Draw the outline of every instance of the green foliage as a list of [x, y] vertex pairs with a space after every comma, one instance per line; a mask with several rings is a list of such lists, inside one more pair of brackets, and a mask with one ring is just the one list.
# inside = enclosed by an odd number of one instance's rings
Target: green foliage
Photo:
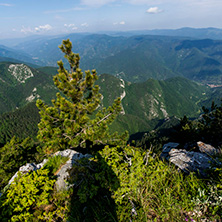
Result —
[[222, 105], [218, 106], [214, 104], [214, 102], [213, 101], [210, 109], [203, 107], [204, 112], [199, 119], [191, 121], [185, 116], [181, 119], [180, 124], [176, 129], [177, 132], [175, 133], [174, 137], [177, 138], [177, 142], [187, 143], [188, 142], [193, 143], [191, 142], [196, 142], [200, 140], [206, 142], [204, 143], [209, 143], [217, 147], [221, 146], [222, 144], [221, 136], [222, 132]]
[[111, 194], [110, 190], [114, 190], [119, 186], [116, 176], [100, 155], [92, 159], [84, 158], [76, 161], [72, 168], [69, 172], [69, 183], [74, 185], [73, 190], [71, 203], [70, 220], [71, 221], [116, 221], [116, 217], [115, 206], [114, 200], [111, 198]]
[[35, 103], [30, 103], [25, 106], [24, 107], [13, 112], [11, 112], [0, 115], [0, 146], [2, 145], [3, 146], [4, 145], [11, 140], [13, 136], [19, 137], [20, 139], [24, 139], [27, 137], [32, 137], [32, 138], [36, 137], [38, 130], [37, 124], [40, 120], [39, 113]]
[[121, 111], [120, 98], [117, 99], [111, 107], [98, 110], [101, 97], [99, 93], [99, 86], [94, 84], [97, 79], [97, 75], [95, 70], [91, 71], [85, 71], [85, 77], [79, 66], [79, 55], [72, 52], [72, 43], [68, 40], [64, 40], [60, 48], [65, 53], [64, 57], [68, 60], [70, 67], [70, 73], [65, 69], [62, 61], [58, 61], [59, 69], [59, 73], [54, 78], [54, 82], [58, 89], [67, 97], [63, 97], [60, 93], [57, 93], [57, 99], [52, 101], [53, 105], [52, 107], [46, 105], [40, 100], [37, 101], [37, 105], [40, 110], [41, 121], [39, 124], [39, 130], [38, 137], [45, 145], [45, 149], [46, 153], [50, 153], [70, 147], [71, 148], [75, 148], [79, 147], [88, 148], [93, 145], [102, 145], [110, 143], [121, 142], [123, 140], [117, 138], [117, 134], [113, 135], [109, 135], [108, 126], [113, 121], [117, 114]]
[[203, 107], [204, 115], [203, 113], [202, 118], [199, 122], [200, 124], [199, 129], [200, 133], [204, 139], [210, 143], [217, 145], [222, 145], [221, 135], [222, 133], [222, 103], [219, 107], [212, 102], [212, 104], [210, 110]]
[[1, 221], [8, 221], [9, 218], [11, 222], [12, 221], [32, 221], [36, 220], [37, 222], [42, 216], [44, 219], [43, 212], [43, 206], [47, 206], [50, 202], [49, 200], [50, 194], [53, 190], [53, 185], [55, 182], [55, 180], [50, 180], [48, 176], [48, 170], [39, 170], [39, 171], [24, 175], [19, 174], [19, 175], [11, 185], [8, 190], [4, 193], [5, 197], [1, 203], [1, 210], [2, 214], [1, 217]]
[[151, 156], [151, 153], [144, 153], [138, 148], [129, 146], [123, 147], [112, 147], [106, 146], [103, 150], [99, 151], [98, 155], [91, 159], [83, 159], [74, 164], [70, 172], [70, 182], [74, 185], [73, 189], [71, 214], [72, 221], [130, 221], [179, 221], [185, 219], [186, 216], [195, 209], [195, 204], [192, 200], [198, 197], [198, 189], [206, 190], [206, 187], [201, 179], [196, 178], [193, 174], [186, 176], [177, 171], [175, 167], [167, 164]]
[[5, 146], [0, 149], [0, 189], [2, 189], [8, 182], [11, 177], [18, 171], [19, 167], [27, 163], [28, 162], [34, 162], [41, 159], [41, 155], [39, 154], [38, 156], [37, 151], [37, 147], [38, 143], [35, 143], [31, 138], [27, 138], [23, 140], [21, 140], [15, 137], [13, 137], [10, 142], [8, 142]]
[[196, 206], [197, 210], [201, 211], [203, 215], [209, 218], [212, 217], [219, 219], [221, 219], [222, 217], [222, 203], [221, 205], [222, 199], [222, 169], [221, 165], [222, 161], [222, 152], [220, 152], [220, 153], [214, 156], [215, 161], [212, 165], [211, 169], [208, 169], [207, 173], [208, 173], [210, 180], [209, 178], [207, 189], [203, 190], [199, 189], [199, 195], [193, 200]]
[[189, 176], [185, 177], [173, 166], [170, 165], [168, 166], [160, 160], [151, 160], [147, 168], [147, 173], [145, 179], [144, 177], [143, 189], [141, 193], [139, 193], [141, 204], [145, 213], [142, 217], [153, 220], [168, 221], [180, 221], [184, 218], [183, 214], [188, 211], [193, 209], [194, 205], [191, 201], [192, 198], [197, 195], [197, 187], [203, 187], [201, 180], [198, 180], [194, 175], [190, 174]]
[[50, 157], [47, 162], [44, 166], [44, 169], [48, 169], [49, 170], [51, 174], [55, 174], [59, 169], [59, 168], [67, 162], [68, 158], [69, 157], [64, 157], [60, 155], [55, 156], [51, 157]]
[[143, 153], [140, 149], [128, 146], [123, 149], [113, 149], [106, 147], [102, 152], [107, 163], [115, 173], [120, 183], [118, 189], [113, 192], [113, 197], [115, 201], [117, 210], [118, 221], [124, 221], [132, 219], [135, 221], [147, 221], [151, 220], [170, 221], [178, 221], [185, 216], [182, 215], [189, 210], [193, 209], [194, 204], [190, 200], [197, 195], [197, 188], [204, 187], [202, 182], [193, 175], [185, 177], [180, 173], [173, 166], [169, 166], [157, 159], [152, 158], [151, 153]]

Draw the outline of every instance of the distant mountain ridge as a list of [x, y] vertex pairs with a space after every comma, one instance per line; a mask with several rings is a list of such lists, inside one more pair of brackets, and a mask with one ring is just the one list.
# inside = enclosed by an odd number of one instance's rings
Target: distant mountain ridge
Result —
[[222, 66], [221, 62], [222, 56], [222, 41], [209, 39], [194, 39], [186, 37], [164, 36], [145, 35], [131, 36], [112, 36], [101, 34], [71, 34], [62, 37], [37, 39], [19, 44], [15, 48], [20, 51], [22, 50], [28, 55], [35, 59], [38, 63], [47, 66], [56, 66], [56, 62], [62, 58], [62, 55], [58, 48], [61, 43], [62, 39], [70, 38], [73, 43], [74, 51], [79, 53], [81, 57], [81, 66], [83, 70], [96, 69], [99, 74], [106, 73], [117, 75], [126, 80], [132, 82], [140, 82], [145, 81], [150, 78], [159, 79], [165, 79], [177, 76], [182, 76], [199, 82], [213, 84], [222, 84]]
[[0, 61], [1, 61], [21, 62], [22, 61], [30, 65], [33, 64], [32, 66], [42, 65], [45, 64], [41, 62], [36, 59], [35, 59], [28, 54], [24, 52], [21, 50], [17, 50], [7, 47], [3, 45], [0, 45]]
[[172, 29], [163, 29], [143, 30], [138, 30], [126, 32], [109, 32], [110, 35], [118, 36], [122, 34], [123, 35], [127, 36], [138, 35], [153, 35], [170, 36], [185, 37], [189, 38], [202, 39], [208, 39], [206, 38], [217, 40], [222, 40], [222, 29], [212, 27], [206, 28], [200, 28], [182, 27], [184, 28]]

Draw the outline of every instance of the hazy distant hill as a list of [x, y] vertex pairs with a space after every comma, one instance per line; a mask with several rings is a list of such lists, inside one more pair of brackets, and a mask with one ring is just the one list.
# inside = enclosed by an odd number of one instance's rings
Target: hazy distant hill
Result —
[[81, 57], [81, 66], [83, 70], [96, 68], [99, 74], [106, 73], [115, 75], [119, 75], [127, 81], [136, 82], [145, 81], [150, 78], [160, 79], [166, 79], [175, 76], [183, 76], [187, 78], [205, 83], [222, 83], [222, 67], [221, 63], [222, 55], [222, 41], [207, 39], [194, 39], [182, 37], [144, 35], [125, 37], [121, 36], [117, 36], [82, 34], [71, 34], [66, 36], [48, 39], [36, 39], [28, 42], [20, 43], [16, 48], [23, 51], [31, 56], [39, 60], [44, 64], [48, 66], [56, 66], [56, 62], [62, 58], [62, 55], [58, 48], [63, 39], [69, 38], [73, 43], [74, 51], [79, 53]]
[[152, 35], [171, 36], [184, 37], [200, 39], [205, 39], [207, 38], [217, 40], [222, 40], [222, 29], [215, 28], [211, 27], [207, 28], [198, 28], [182, 27], [184, 28], [174, 29], [160, 29], [146, 30], [142, 30], [123, 32], [109, 32], [110, 35], [116, 35], [114, 36], [121, 35], [127, 36], [140, 35]]
[[7, 47], [3, 45], [0, 45], [0, 61], [5, 61], [18, 62], [22, 61], [29, 64], [38, 65], [42, 66], [45, 63], [43, 63], [26, 53], [21, 50], [17, 50]]

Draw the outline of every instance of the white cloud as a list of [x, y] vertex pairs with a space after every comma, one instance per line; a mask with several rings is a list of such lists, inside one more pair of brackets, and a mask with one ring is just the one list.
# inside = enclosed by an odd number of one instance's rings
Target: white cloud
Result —
[[0, 6], [10, 7], [14, 6], [12, 4], [2, 3], [0, 3]]
[[163, 10], [161, 10], [157, 7], [150, 7], [146, 12], [150, 14], [155, 14], [163, 12]]
[[52, 26], [48, 24], [42, 26], [41, 25], [37, 27], [35, 27], [35, 31], [39, 32], [42, 31], [48, 31], [52, 29]]
[[89, 26], [88, 23], [82, 23], [81, 26], [84, 27], [88, 27]]
[[40, 24], [40, 26], [33, 28], [35, 29], [28, 27], [26, 27], [22, 26], [21, 30], [19, 31], [25, 34], [30, 33], [42, 32], [51, 30], [52, 28], [52, 26], [48, 24], [45, 25], [41, 26]]
[[78, 26], [77, 28], [75, 24], [64, 24], [64, 25], [67, 29], [76, 30], [78, 29]]
[[23, 25], [20, 31], [25, 34], [29, 33], [33, 33], [35, 31], [29, 27], [24, 27]]
[[125, 25], [126, 24], [125, 21], [120, 21], [122, 22], [116, 22], [112, 24], [114, 25]]

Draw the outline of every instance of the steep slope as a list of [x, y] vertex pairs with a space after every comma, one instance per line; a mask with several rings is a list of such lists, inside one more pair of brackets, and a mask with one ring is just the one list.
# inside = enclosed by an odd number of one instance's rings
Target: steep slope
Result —
[[[102, 95], [102, 102], [100, 108], [110, 106], [116, 97], [121, 97], [122, 103], [122, 110], [121, 114], [117, 119], [111, 129], [121, 131], [127, 130], [131, 133], [129, 134], [151, 130], [155, 128], [173, 116], [180, 118], [184, 115], [191, 117], [197, 117], [201, 112], [202, 105], [209, 107], [212, 99], [213, 98], [218, 101], [221, 94], [215, 92], [215, 90], [205, 86], [183, 78], [181, 77], [176, 77], [163, 81], [150, 79], [142, 83], [131, 83], [107, 74], [102, 74], [97, 82], [100, 87], [100, 91]], [[47, 74], [27, 67], [26, 68], [31, 70], [33, 76], [22, 73], [23, 80], [18, 78], [18, 71], [16, 77], [9, 71], [10, 64], [4, 63], [0, 65], [6, 68], [7, 74], [3, 75], [0, 73], [1, 80], [0, 83], [0, 102], [1, 112], [4, 112], [12, 110], [38, 98], [44, 99], [48, 104], [57, 92], [52, 82], [52, 75], [56, 71], [50, 67], [42, 68], [42, 71], [50, 70], [53, 73], [51, 74]]]
[[51, 98], [55, 96], [56, 89], [53, 85], [52, 76], [55, 73], [44, 73], [28, 66], [27, 65], [7, 62], [1, 62], [0, 65], [0, 113], [2, 113], [14, 110], [16, 107], [20, 107], [27, 103], [32, 101], [37, 98], [41, 98], [49, 103], [51, 100]]
[[24, 139], [29, 136], [30, 137], [35, 137], [37, 133], [38, 129], [37, 124], [38, 124], [40, 120], [39, 111], [35, 104], [36, 103], [30, 102], [32, 103], [29, 103], [23, 107], [12, 112], [10, 112], [0, 115], [0, 147], [4, 145], [5, 143], [9, 141], [15, 136], [21, 139]]
[[100, 76], [98, 83], [101, 87], [101, 92], [103, 96], [103, 103], [105, 106], [110, 105], [113, 100], [119, 95], [122, 99], [122, 103], [123, 109], [122, 114], [118, 118], [112, 129], [121, 130], [127, 129], [132, 133], [154, 129], [159, 124], [160, 120], [163, 120], [173, 116], [182, 117], [185, 115], [192, 117], [198, 116], [200, 114], [202, 106], [202, 102], [207, 100], [211, 95], [211, 90], [210, 88], [180, 77], [176, 77], [163, 81], [161, 81], [150, 79], [142, 83], [132, 83], [126, 82], [122, 79], [118, 79], [112, 76], [104, 74]]

